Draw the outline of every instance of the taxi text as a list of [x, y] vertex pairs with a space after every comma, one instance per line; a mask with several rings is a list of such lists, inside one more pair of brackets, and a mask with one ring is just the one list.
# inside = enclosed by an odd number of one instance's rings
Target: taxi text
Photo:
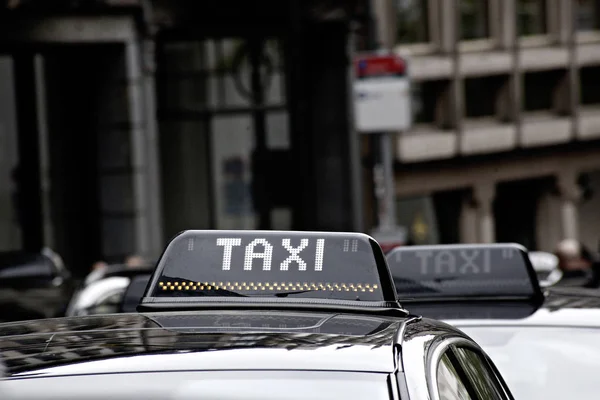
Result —
[[[263, 259], [263, 271], [269, 271], [272, 267], [273, 244], [264, 238], [256, 238], [245, 246], [244, 263], [243, 269], [247, 271], [253, 270], [252, 269], [254, 259]], [[300, 254], [309, 244], [309, 239], [301, 239], [299, 246], [292, 246], [290, 238], [282, 238], [281, 245], [289, 254], [287, 258], [279, 264], [280, 271], [288, 271], [291, 263], [297, 263], [299, 271], [307, 271], [307, 256], [303, 259]], [[234, 247], [241, 246], [242, 238], [217, 238], [216, 245], [224, 248], [222, 266], [222, 270], [231, 270], [231, 261]], [[316, 248], [314, 256], [310, 258], [314, 263], [314, 271], [322, 271], [323, 265], [323, 259], [325, 244], [325, 239], [316, 239]]]

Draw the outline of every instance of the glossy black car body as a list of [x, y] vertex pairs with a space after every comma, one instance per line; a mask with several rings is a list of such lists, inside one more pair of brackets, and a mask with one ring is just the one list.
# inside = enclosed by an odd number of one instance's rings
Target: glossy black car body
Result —
[[190, 398], [195, 393], [206, 399], [299, 398], [440, 399], [438, 377], [440, 360], [452, 359], [454, 368], [465, 368], [453, 353], [455, 347], [467, 349], [479, 358], [481, 376], [465, 381], [472, 398], [488, 399], [491, 391], [498, 391], [491, 398], [512, 398], [494, 366], [474, 342], [458, 330], [441, 322], [415, 317], [376, 316], [327, 313], [271, 311], [194, 311], [76, 317], [0, 325], [0, 360], [5, 364], [7, 377], [0, 381], [0, 397], [4, 399], [37, 398], [79, 399], [84, 398]]

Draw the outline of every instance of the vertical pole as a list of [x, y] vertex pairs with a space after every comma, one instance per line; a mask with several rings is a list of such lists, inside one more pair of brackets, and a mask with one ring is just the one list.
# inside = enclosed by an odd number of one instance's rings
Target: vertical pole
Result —
[[494, 211], [493, 207], [496, 194], [496, 182], [487, 182], [485, 183], [480, 183], [474, 187], [474, 194], [478, 207], [478, 215], [479, 243], [495, 243], [495, 228]]
[[394, 164], [393, 133], [389, 132], [385, 132], [380, 135], [380, 143], [381, 161], [383, 184], [383, 195], [381, 199], [380, 229], [386, 231], [391, 231], [396, 225], [395, 187]]
[[38, 119], [39, 145], [40, 151], [40, 176], [43, 223], [44, 241], [45, 246], [53, 249], [54, 245], [53, 236], [54, 232], [52, 224], [50, 200], [51, 181], [49, 175], [50, 163], [48, 126], [46, 104], [46, 95], [45, 68], [43, 56], [39, 54], [35, 56], [35, 74], [36, 96]]
[[158, 258], [163, 247], [163, 232], [161, 187], [162, 185], [160, 173], [161, 169], [160, 163], [159, 142], [159, 135], [156, 116], [156, 98], [155, 75], [156, 67], [155, 62], [156, 52], [155, 43], [153, 38], [147, 38], [142, 42], [143, 52], [142, 60], [143, 67], [144, 114], [147, 150], [147, 170], [148, 188], [150, 196], [148, 200], [148, 213], [150, 230], [149, 245], [149, 255], [153, 260]]
[[512, 44], [512, 53], [513, 59], [511, 79], [511, 90], [510, 97], [512, 101], [512, 120], [514, 121], [516, 129], [516, 147], [521, 147], [523, 142], [523, 124], [522, 101], [522, 89], [521, 58], [521, 46], [519, 30], [519, 23], [517, 6], [518, 6], [517, 2], [513, 0], [511, 7], [513, 26], [513, 31], [508, 42]]
[[565, 170], [557, 176], [557, 185], [559, 189], [561, 197], [561, 211], [562, 233], [563, 239], [578, 239], [579, 228], [578, 227], [578, 204], [581, 199], [582, 193], [581, 189], [577, 181], [578, 173], [574, 171]]
[[570, 1], [568, 4], [568, 10], [569, 20], [568, 45], [569, 59], [568, 71], [570, 87], [570, 110], [572, 125], [572, 127], [570, 139], [573, 141], [578, 140], [580, 132], [579, 131], [579, 114], [580, 92], [579, 72], [578, 61], [578, 50], [577, 34], [578, 32], [577, 19], [579, 11], [577, 1]]
[[142, 83], [143, 76], [142, 69], [142, 53], [140, 44], [137, 38], [132, 38], [125, 44], [126, 70], [128, 85], [129, 120], [132, 128], [130, 133], [132, 150], [131, 161], [133, 172], [133, 191], [135, 206], [135, 252], [146, 257], [150, 255], [150, 228], [148, 215], [149, 191], [147, 176], [146, 132], [144, 128], [144, 117], [145, 105], [142, 101], [144, 94]]
[[15, 175], [18, 196], [16, 200], [17, 211], [21, 227], [23, 251], [39, 252], [43, 245], [43, 226], [40, 170], [38, 120], [37, 109], [35, 79], [34, 55], [28, 51], [14, 55], [14, 68], [17, 116], [19, 165]]
[[[361, 158], [360, 146], [361, 138], [352, 122], [349, 126], [349, 143], [350, 155], [351, 183], [353, 218], [353, 230], [360, 232], [364, 230], [363, 223], [364, 219], [363, 198], [363, 184]], [[355, 78], [354, 64], [352, 58], [355, 46], [354, 35], [349, 33], [349, 39], [347, 45], [347, 51], [349, 63], [348, 72], [348, 108], [351, 122], [354, 118], [354, 103], [355, 95], [353, 85]]]
[[462, 153], [463, 133], [463, 84], [460, 64], [461, 60], [460, 49], [462, 21], [461, 5], [459, 0], [453, 0], [452, 30], [452, 74], [451, 93], [454, 112], [454, 124], [456, 132], [456, 140], [455, 155], [459, 157]]
[[259, 216], [258, 229], [265, 230], [271, 229], [271, 205], [269, 200], [267, 183], [264, 177], [266, 159], [268, 150], [267, 143], [265, 112], [263, 108], [264, 102], [264, 83], [261, 74], [261, 59], [264, 49], [264, 38], [258, 34], [249, 39], [249, 49], [251, 68], [251, 88], [253, 103], [253, 117], [255, 141], [253, 178], [257, 183], [257, 189], [255, 192], [259, 197], [254, 199], [257, 203]]
[[[384, 200], [385, 192], [385, 181], [383, 167], [383, 152], [382, 150], [385, 145], [383, 138], [385, 133], [370, 135], [371, 152], [374, 163], [373, 178], [378, 219], [376, 230], [381, 231], [385, 221], [387, 220]], [[376, 1], [371, 1], [368, 10], [368, 20], [367, 43], [368, 49], [373, 50], [380, 49], [381, 39], [376, 25], [377, 21]]]
[[[395, 151], [393, 147], [394, 139], [394, 133], [390, 132], [383, 132], [377, 135], [373, 135], [373, 145], [379, 144], [379, 150], [374, 173], [375, 183], [375, 188], [378, 206], [378, 214], [379, 218], [377, 230], [381, 232], [390, 232], [396, 228], [395, 180], [394, 165]], [[377, 20], [376, 16], [382, 16], [377, 12], [376, 1], [371, 1], [370, 15], [371, 27], [369, 40], [371, 49], [375, 50], [378, 49], [381, 54], [387, 53], [392, 45], [385, 34], [385, 30], [377, 29], [376, 23], [386, 24], [387, 21]]]
[[157, 52], [157, 27], [154, 22], [154, 13], [153, 6], [150, 0], [142, 0], [142, 6], [145, 34], [141, 36], [142, 44], [142, 67], [144, 102], [144, 117], [147, 142], [147, 175], [149, 195], [148, 206], [150, 233], [149, 243], [150, 247], [149, 257], [156, 259], [160, 256], [160, 252], [164, 245], [163, 240], [164, 231], [162, 215], [162, 197], [161, 162], [159, 149], [160, 141], [157, 117], [157, 88], [156, 84]]

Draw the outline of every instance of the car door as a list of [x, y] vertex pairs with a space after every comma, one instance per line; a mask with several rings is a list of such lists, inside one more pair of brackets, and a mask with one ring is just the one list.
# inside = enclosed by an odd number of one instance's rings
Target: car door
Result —
[[434, 351], [434, 355], [431, 359], [430, 392], [432, 400], [507, 400], [513, 398], [503, 379], [493, 363], [489, 358], [478, 346], [466, 339], [455, 339], [448, 341]]

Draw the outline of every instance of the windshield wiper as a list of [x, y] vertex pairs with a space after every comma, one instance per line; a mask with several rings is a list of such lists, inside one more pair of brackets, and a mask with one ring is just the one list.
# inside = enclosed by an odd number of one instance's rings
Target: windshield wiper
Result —
[[286, 297], [290, 295], [292, 295], [306, 293], [316, 291], [312, 289], [308, 289], [310, 290], [295, 291], [279, 292], [272, 294], [276, 297]]

